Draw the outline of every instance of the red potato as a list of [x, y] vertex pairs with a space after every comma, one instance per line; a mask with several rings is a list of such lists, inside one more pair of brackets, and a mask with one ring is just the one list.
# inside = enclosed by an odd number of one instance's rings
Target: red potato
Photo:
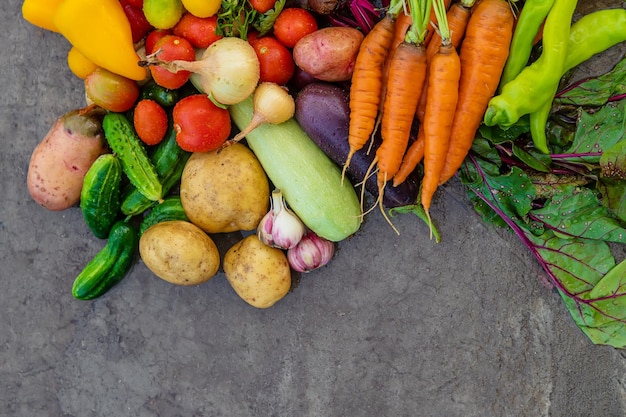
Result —
[[27, 184], [30, 195], [39, 204], [50, 211], [61, 211], [76, 205], [79, 201], [85, 175], [97, 157], [108, 151], [101, 125], [104, 109], [96, 106], [90, 106], [85, 108], [71, 111], [59, 118], [52, 127], [41, 142], [36, 146], [31, 156], [27, 177]]
[[364, 36], [362, 32], [356, 29], [347, 27], [325, 27], [303, 37], [297, 42], [293, 49], [294, 61], [298, 67], [320, 81], [336, 82], [350, 80], [359, 48]]

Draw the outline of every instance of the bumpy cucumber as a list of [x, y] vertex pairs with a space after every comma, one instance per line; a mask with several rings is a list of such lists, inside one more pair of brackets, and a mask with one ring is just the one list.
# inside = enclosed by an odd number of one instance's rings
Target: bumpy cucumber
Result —
[[96, 237], [103, 239], [107, 237], [119, 214], [120, 208], [120, 186], [122, 175], [122, 170], [121, 165], [117, 156], [113, 154], [105, 154], [98, 157], [85, 175], [80, 200], [80, 206], [83, 216], [84, 221]]
[[[163, 141], [156, 146], [150, 156], [150, 158], [156, 170], [161, 182], [163, 195], [166, 195], [172, 188], [180, 180], [184, 166], [191, 153], [183, 150], [177, 143], [174, 129], [170, 127]], [[140, 214], [155, 204], [155, 202], [148, 199], [133, 185], [129, 184], [124, 190], [122, 194], [122, 199], [121, 210], [123, 214], [132, 216]]]
[[157, 201], [162, 198], [162, 185], [155, 168], [148, 156], [145, 148], [136, 133], [131, 123], [123, 114], [119, 113], [109, 112], [104, 117], [102, 125], [107, 141], [112, 150], [118, 155], [124, 172], [134, 186], [147, 198], [153, 201]]
[[145, 216], [140, 225], [139, 233], [140, 237], [147, 229], [156, 224], [164, 221], [179, 220], [189, 221], [189, 220], [182, 206], [180, 196], [170, 196], [165, 198], [163, 202], [158, 204], [151, 209], [149, 213]]
[[72, 294], [76, 299], [87, 300], [99, 297], [105, 293], [124, 278], [130, 270], [132, 266], [138, 251], [138, 235], [136, 229], [124, 221], [118, 221], [112, 227], [106, 244], [92, 259], [75, 279], [72, 289]]

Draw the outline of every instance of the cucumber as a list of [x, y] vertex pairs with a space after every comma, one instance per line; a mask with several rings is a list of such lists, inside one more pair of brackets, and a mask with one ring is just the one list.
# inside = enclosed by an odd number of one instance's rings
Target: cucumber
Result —
[[[163, 141], [156, 146], [150, 156], [150, 159], [154, 165], [161, 182], [163, 195], [166, 195], [180, 180], [184, 166], [191, 153], [183, 150], [177, 143], [174, 129], [170, 127]], [[122, 197], [121, 210], [123, 214], [132, 216], [140, 214], [156, 204], [144, 196], [131, 182], [122, 193]]]
[[[340, 241], [355, 233], [360, 227], [362, 215], [359, 200], [351, 183], [347, 180], [342, 182], [340, 169], [311, 139], [303, 130], [294, 118], [280, 124], [262, 124], [246, 135], [246, 139], [249, 146], [255, 154], [275, 187], [281, 190], [289, 206], [308, 227], [320, 236], [332, 241]], [[230, 106], [229, 111], [234, 122], [240, 130], [245, 128], [251, 121], [253, 114], [253, 103], [250, 97], [240, 103]]]
[[154, 206], [141, 222], [139, 229], [139, 236], [141, 237], [146, 230], [155, 224], [165, 221], [176, 220], [180, 220], [189, 221], [189, 220], [182, 206], [180, 196], [170, 196], [165, 198], [163, 202]]
[[98, 157], [94, 162], [86, 174], [84, 178], [80, 199], [80, 206], [83, 216], [84, 221], [96, 237], [103, 239], [107, 237], [120, 212], [120, 187], [122, 175], [122, 170], [120, 162], [116, 155], [112, 154], [105, 154]]
[[93, 299], [101, 296], [124, 278], [130, 270], [137, 254], [139, 237], [136, 230], [131, 225], [124, 221], [117, 221], [112, 227], [106, 244], [83, 269], [76, 278], [72, 287], [72, 294], [76, 299], [85, 300]]
[[157, 84], [154, 80], [150, 80], [142, 87], [141, 92], [141, 98], [153, 100], [159, 104], [164, 107], [169, 107], [174, 106], [179, 99], [179, 93], [177, 89], [168, 89]]
[[162, 197], [162, 186], [154, 165], [148, 157], [147, 152], [141, 141], [137, 135], [131, 123], [123, 114], [119, 113], [109, 112], [104, 117], [102, 125], [107, 141], [111, 149], [118, 155], [124, 172], [132, 184], [147, 198], [153, 201], [159, 201]]

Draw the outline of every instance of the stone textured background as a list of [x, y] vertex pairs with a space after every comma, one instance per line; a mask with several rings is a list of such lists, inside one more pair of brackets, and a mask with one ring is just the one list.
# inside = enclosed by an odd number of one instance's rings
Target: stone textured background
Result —
[[[444, 239], [440, 245], [429, 240], [425, 224], [408, 215], [393, 219], [402, 234], [397, 237], [376, 211], [370, 215], [359, 233], [340, 245], [331, 265], [303, 277], [293, 291], [270, 310], [257, 310], [240, 301], [221, 273], [206, 284], [192, 288], [178, 288], [156, 278], [139, 262], [125, 280], [104, 297], [87, 303], [72, 299], [70, 291], [74, 277], [104, 244], [89, 233], [77, 208], [53, 214], [36, 205], [28, 195], [25, 178], [30, 154], [57, 117], [84, 104], [82, 83], [69, 72], [64, 59], [70, 46], [58, 35], [44, 31], [22, 21], [19, 0], [0, 1], [1, 40], [4, 57], [0, 62], [1, 99], [0, 104], [0, 186], [3, 196], [0, 219], [0, 417], [201, 416], [257, 417], [262, 416], [396, 416], [483, 417], [487, 416], [616, 417], [626, 414], [626, 359], [623, 351], [592, 345], [572, 321], [559, 296], [543, 284], [544, 275], [537, 262], [511, 233], [484, 224], [475, 214], [456, 179], [438, 193], [433, 212]], [[606, 70], [625, 53], [623, 45], [584, 66], [581, 75]], [[580, 3], [583, 12], [621, 2]], [[240, 236], [235, 234], [218, 237], [223, 251]]]

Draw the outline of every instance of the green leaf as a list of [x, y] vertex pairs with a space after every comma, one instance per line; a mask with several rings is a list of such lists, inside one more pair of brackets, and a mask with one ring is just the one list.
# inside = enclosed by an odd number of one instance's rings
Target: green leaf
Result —
[[555, 98], [555, 103], [562, 105], [587, 106], [602, 106], [612, 97], [619, 95], [626, 94], [626, 59], [622, 59], [611, 71], [597, 77], [590, 78], [563, 92], [558, 94]]
[[570, 148], [564, 152], [571, 155], [570, 160], [574, 161], [578, 159], [588, 163], [599, 164], [601, 153], [614, 146], [624, 138], [626, 134], [625, 130], [626, 126], [624, 107], [626, 100], [622, 100], [617, 102], [608, 104], [596, 112], [592, 113], [580, 110], [580, 116], [574, 140]]
[[626, 230], [621, 225], [618, 220], [611, 216], [606, 208], [602, 206], [595, 193], [591, 189], [570, 186], [546, 202], [543, 208], [533, 210], [531, 214], [533, 218], [546, 224], [553, 230], [557, 230], [564, 235], [568, 236], [622, 243], [626, 243]]
[[597, 184], [599, 192], [602, 194], [602, 202], [603, 206], [608, 208], [614, 216], [622, 221], [626, 222], [626, 180], [617, 180], [602, 178], [601, 177]]

